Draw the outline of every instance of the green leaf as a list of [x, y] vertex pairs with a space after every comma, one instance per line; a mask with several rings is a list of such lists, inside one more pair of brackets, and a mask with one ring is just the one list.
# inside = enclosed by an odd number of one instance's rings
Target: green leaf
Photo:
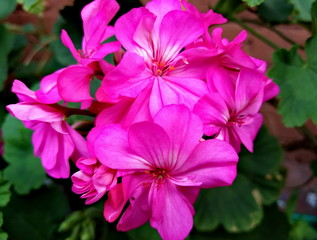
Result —
[[4, 220], [3, 229], [10, 235], [10, 239], [19, 240], [31, 239], [34, 240], [50, 240], [57, 239], [52, 235], [57, 229], [59, 221], [64, 218], [69, 208], [67, 199], [62, 190], [56, 187], [48, 187], [35, 191], [31, 195], [21, 196], [13, 194], [10, 203], [4, 208], [2, 210], [4, 214]]
[[295, 10], [297, 14], [297, 20], [302, 21], [309, 22], [311, 21], [311, 17], [310, 13], [312, 5], [315, 0], [290, 0], [290, 1], [294, 6]]
[[191, 235], [191, 240], [289, 240], [289, 236], [290, 226], [284, 213], [280, 212], [275, 204], [264, 208], [264, 216], [263, 220], [260, 225], [250, 232], [247, 233], [233, 234], [226, 232], [222, 229], [217, 229], [216, 231], [209, 233], [197, 233]]
[[305, 221], [299, 220], [294, 223], [290, 236], [290, 240], [316, 240], [317, 238], [317, 231], [308, 223]]
[[64, 66], [68, 66], [72, 64], [76, 64], [77, 63], [73, 56], [68, 48], [64, 46], [59, 37], [62, 29], [65, 29], [68, 33], [75, 46], [76, 50], [81, 48], [81, 44], [82, 36], [80, 32], [75, 25], [71, 23], [66, 23], [61, 17], [55, 25], [53, 30], [56, 35], [58, 36], [58, 39], [57, 39], [50, 44], [50, 47], [55, 55], [56, 60], [61, 64]]
[[[10, 190], [11, 184], [7, 181], [3, 179], [2, 173], [0, 173], [0, 207], [3, 207], [7, 205], [10, 200], [11, 193]], [[1, 228], [1, 223], [0, 226]]]
[[261, 199], [260, 198], [261, 203], [267, 205], [271, 204], [277, 200], [280, 194], [281, 189], [284, 184], [284, 178], [281, 172], [280, 167], [282, 163], [283, 156], [283, 152], [281, 147], [278, 141], [275, 137], [269, 135], [266, 129], [262, 128], [259, 133], [254, 143], [254, 153], [250, 153], [244, 147], [239, 155], [240, 156], [238, 167], [240, 173], [245, 175], [249, 179], [255, 190], [259, 192]]
[[274, 66], [270, 69], [269, 74], [280, 87], [280, 97], [281, 99], [278, 107], [278, 111], [283, 117], [283, 122], [287, 127], [302, 126], [310, 117], [317, 124], [317, 77], [317, 36], [312, 37], [306, 43], [305, 50], [307, 57], [307, 61], [303, 61], [297, 52], [297, 46], [293, 47], [290, 51], [283, 49], [276, 51], [273, 55]]
[[133, 240], [160, 240], [161, 238], [158, 233], [155, 229], [151, 227], [149, 223], [146, 223], [140, 227], [127, 232], [128, 236]]
[[10, 15], [15, 9], [16, 8], [16, 4], [17, 4], [16, 0], [6, 0], [1, 2], [0, 15], [0, 19], [3, 19]]
[[258, 5], [257, 11], [260, 17], [265, 20], [271, 22], [285, 22], [287, 21], [290, 14], [292, 13], [293, 9], [293, 5], [288, 2], [290, 1], [286, 0], [265, 0], [259, 7]]
[[44, 8], [44, 0], [18, 0], [18, 4], [19, 3], [23, 5], [23, 9], [28, 12], [32, 14], [41, 14], [43, 12]]
[[196, 214], [194, 219], [196, 228], [200, 231], [212, 231], [221, 224], [228, 232], [241, 232], [251, 230], [258, 224], [259, 224], [262, 218], [262, 209], [256, 201], [256, 194], [253, 194], [252, 186], [248, 179], [242, 175], [238, 175], [232, 186], [216, 188], [206, 190], [202, 190], [196, 204]]
[[259, 224], [262, 219], [262, 204], [267, 205], [271, 204], [278, 199], [281, 189], [284, 185], [283, 176], [280, 171], [282, 159], [282, 150], [276, 138], [269, 135], [266, 129], [262, 127], [254, 143], [254, 153], [250, 153], [245, 149], [241, 150], [238, 166], [238, 175], [232, 186], [228, 187], [223, 187], [205, 190], [202, 190], [197, 202], [196, 207], [195, 225], [198, 230], [203, 231], [213, 231], [218, 225], [222, 225], [228, 232], [244, 232], [252, 229]]
[[[7, 240], [8, 236], [8, 234], [4, 232], [4, 231], [0, 229], [0, 236], [0, 240]], [[0, 228], [2, 227], [3, 223], [3, 214], [4, 213], [0, 212]]]
[[312, 6], [311, 8], [311, 12], [309, 13], [311, 13], [312, 23], [312, 33], [313, 35], [317, 34], [317, 0], [315, 0], [315, 1]]
[[254, 7], [259, 5], [265, 1], [263, 0], [242, 0], [242, 1], [247, 3], [250, 7]]
[[10, 181], [14, 187], [15, 191], [20, 194], [25, 194], [29, 193], [33, 189], [37, 189], [43, 184], [46, 177], [45, 173], [41, 164], [40, 160], [33, 155], [33, 146], [31, 140], [32, 131], [25, 128], [21, 121], [15, 118], [8, 114], [2, 127], [4, 143], [4, 159], [10, 164], [4, 171], [4, 178]]
[[314, 176], [316, 177], [317, 175], [317, 160], [315, 160], [311, 162], [310, 166], [312, 170]]
[[5, 80], [7, 79], [8, 73], [8, 57], [9, 53], [12, 48], [14, 39], [14, 36], [2, 25], [0, 25], [0, 92], [3, 88], [3, 85]]

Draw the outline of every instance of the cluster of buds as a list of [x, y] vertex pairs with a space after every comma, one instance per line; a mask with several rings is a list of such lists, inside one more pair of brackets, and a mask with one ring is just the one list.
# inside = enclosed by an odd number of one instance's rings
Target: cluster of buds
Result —
[[[84, 32], [81, 51], [76, 49], [66, 31], [62, 31], [61, 39], [78, 63], [59, 70], [43, 78], [38, 91], [31, 91], [20, 80], [15, 80], [12, 90], [21, 102], [6, 106], [11, 114], [22, 121], [26, 127], [34, 130], [33, 136], [34, 154], [40, 158], [47, 174], [54, 178], [70, 178], [70, 159], [80, 170], [72, 175], [73, 191], [86, 199], [86, 204], [92, 204], [107, 195], [104, 207], [104, 218], [111, 223], [119, 218], [117, 230], [127, 231], [140, 226], [149, 221], [152, 227], [157, 229], [163, 239], [184, 239], [193, 227], [194, 203], [201, 188], [211, 188], [231, 185], [237, 174], [238, 153], [242, 144], [252, 153], [254, 140], [264, 119], [258, 111], [263, 103], [278, 94], [279, 87], [265, 76], [266, 62], [248, 56], [241, 48], [247, 34], [244, 30], [231, 42], [222, 37], [222, 29], [213, 25], [225, 23], [227, 19], [212, 11], [201, 13], [186, 0], [153, 0], [144, 7], [133, 9], [119, 18], [113, 26], [108, 25], [120, 7], [115, 0], [95, 0], [83, 8], [81, 13]], [[68, 120], [71, 115], [87, 115], [94, 119], [86, 132], [78, 131], [79, 122], [70, 126]], [[114, 53], [116, 65], [109, 64], [103, 58]], [[93, 80], [101, 83], [96, 92], [91, 94], [91, 84]], [[80, 108], [68, 107], [73, 102], [80, 103]], [[116, 41], [107, 41], [111, 36], [116, 36]]]

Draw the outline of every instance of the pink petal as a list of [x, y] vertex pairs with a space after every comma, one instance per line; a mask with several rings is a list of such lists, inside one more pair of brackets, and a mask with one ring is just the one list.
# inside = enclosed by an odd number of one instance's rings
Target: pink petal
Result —
[[80, 102], [86, 100], [91, 100], [92, 98], [90, 95], [90, 82], [93, 76], [93, 70], [88, 67], [79, 65], [77, 66], [71, 66], [65, 69], [64, 71], [60, 73], [58, 80], [58, 88], [60, 95], [65, 101], [72, 102]]
[[113, 53], [119, 50], [121, 46], [119, 42], [118, 41], [114, 41], [114, 42], [105, 43], [101, 45], [100, 46], [97, 51], [92, 54], [91, 57], [92, 58], [98, 59], [102, 59], [106, 56], [111, 53]]
[[[122, 182], [123, 187], [126, 197], [129, 197], [130, 201], [130, 206], [126, 209], [118, 223], [117, 228], [120, 231], [128, 231], [134, 228], [138, 227], [142, 225], [150, 219], [151, 214], [151, 210], [150, 206], [148, 202], [149, 189], [150, 189], [149, 177], [144, 174], [134, 174], [123, 177]], [[146, 183], [149, 186], [145, 187]]]
[[208, 92], [207, 86], [205, 82], [199, 79], [194, 78], [180, 77], [170, 76], [166, 76], [165, 78], [164, 76], [165, 83], [172, 89], [176, 92], [178, 93], [180, 99], [178, 103], [178, 104], [182, 103], [184, 104], [192, 110], [194, 106], [201, 97]]
[[83, 44], [83, 49], [96, 49], [105, 39], [109, 37], [109, 34], [106, 32], [109, 30], [108, 24], [117, 12], [119, 9], [119, 4], [114, 0], [96, 0], [91, 3], [85, 6], [81, 12], [81, 16], [83, 20], [84, 33], [84, 37], [86, 40], [86, 44]]
[[62, 121], [65, 115], [61, 112], [52, 107], [46, 105], [34, 104], [35, 105], [31, 104], [18, 103], [16, 104], [11, 104], [6, 106], [7, 110], [15, 117], [22, 121], [33, 121], [46, 122], [50, 123], [51, 122]]
[[250, 124], [241, 126], [242, 127], [234, 127], [235, 132], [236, 132], [239, 137], [241, 141], [247, 149], [251, 152], [253, 152], [253, 143], [260, 128], [261, 128], [263, 121], [263, 116], [259, 113], [253, 117], [253, 121]]
[[204, 126], [204, 133], [209, 136], [215, 134], [219, 131], [219, 127], [224, 126], [228, 123], [227, 122], [230, 118], [230, 116], [228, 108], [225, 102], [219, 93], [211, 93], [206, 95], [201, 99], [199, 100], [195, 106], [193, 111], [199, 116], [203, 122]]
[[[237, 80], [235, 94], [235, 100], [236, 110], [239, 114], [243, 114], [254, 113], [258, 112], [262, 104], [263, 100], [263, 81], [264, 75], [256, 71], [242, 68]], [[244, 110], [241, 112], [239, 111]]]
[[75, 130], [65, 122], [65, 125], [64, 125], [67, 130], [68, 133], [71, 138], [75, 148], [73, 153], [72, 155], [72, 159], [76, 160], [75, 161], [81, 157], [87, 157], [91, 155], [88, 152], [87, 143], [83, 136], [81, 135]]
[[169, 163], [173, 168], [178, 165], [181, 165], [188, 157], [199, 142], [203, 134], [203, 128], [201, 120], [186, 107], [183, 105], [170, 105], [160, 110], [154, 118], [154, 122], [161, 126], [169, 136], [171, 147], [171, 152], [168, 159]]
[[204, 31], [202, 23], [190, 13], [183, 11], [171, 11], [164, 16], [161, 23], [160, 28], [159, 36], [160, 40], [160, 47], [162, 56], [162, 59], [172, 59], [185, 47], [189, 44], [196, 40]]
[[125, 49], [129, 51], [134, 51], [134, 53], [137, 48], [139, 48], [136, 44], [134, 40], [134, 35], [142, 18], [144, 17], [148, 17], [152, 18], [154, 17], [152, 13], [147, 10], [146, 8], [140, 7], [142, 8], [137, 8], [133, 9], [124, 15], [119, 18], [116, 22], [115, 26], [116, 36], [117, 38]]
[[128, 144], [127, 139], [128, 139], [127, 132], [121, 126], [117, 125], [110, 125], [103, 128], [96, 137], [96, 138], [93, 144], [94, 148], [94, 152], [101, 163], [110, 168], [115, 169], [148, 169], [148, 161], [133, 153]]
[[128, 138], [129, 144], [132, 150], [139, 156], [145, 159], [148, 163], [148, 169], [151, 169], [151, 166], [159, 168], [171, 168], [171, 162], [169, 162], [170, 140], [164, 129], [158, 125], [154, 123], [150, 122], [139, 122], [141, 123], [136, 123], [132, 125], [129, 129], [128, 134]]
[[227, 102], [229, 107], [234, 109], [235, 104], [234, 97], [235, 86], [233, 81], [231, 81], [231, 77], [228, 72], [224, 69], [219, 67], [210, 67], [207, 74], [207, 83], [210, 91], [213, 92], [218, 92], [226, 102], [226, 104]]
[[38, 102], [37, 98], [36, 97], [35, 92], [30, 90], [24, 83], [18, 80], [14, 80], [11, 91], [16, 94], [20, 102], [29, 102], [31, 103]]
[[57, 85], [57, 80], [59, 76], [59, 74], [66, 68], [63, 68], [43, 78], [40, 83], [40, 89], [35, 92], [36, 94], [37, 99], [42, 103], [49, 104], [53, 104], [58, 102], [62, 100], [58, 92]]
[[207, 140], [200, 143], [197, 146], [184, 164], [176, 170], [173, 174], [178, 177], [182, 176], [187, 177], [203, 184], [199, 188], [207, 188], [231, 185], [236, 176], [236, 166], [238, 161], [238, 157], [234, 149], [227, 143], [223, 141], [213, 139], [211, 140]]
[[68, 34], [65, 30], [62, 30], [61, 36], [61, 40], [64, 45], [69, 49], [73, 56], [77, 61], [78, 62], [80, 62], [82, 57], [81, 56], [77, 50], [74, 46], [74, 45]]
[[[102, 86], [106, 94], [113, 98], [115, 98], [119, 96], [123, 96], [135, 98], [148, 84], [150, 76], [144, 72], [146, 68], [143, 58], [133, 53], [127, 52], [117, 67], [106, 76], [102, 83]], [[131, 62], [134, 65], [131, 69]]]
[[152, 196], [152, 216], [150, 220], [150, 223], [152, 227], [157, 229], [162, 239], [171, 240], [181, 240], [186, 238], [190, 232], [193, 226], [193, 218], [194, 210], [191, 204], [187, 198], [176, 187], [168, 181], [165, 181], [164, 184], [157, 186], [153, 186], [151, 190], [155, 192]]
[[104, 209], [103, 213], [105, 218], [108, 222], [113, 222], [118, 218], [121, 213], [122, 210], [128, 199], [124, 197], [123, 189], [122, 188], [122, 184], [116, 184], [118, 185], [114, 186], [108, 194], [108, 198], [106, 202], [105, 201]]
[[179, 94], [170, 87], [162, 78], [158, 77], [159, 78], [154, 78], [154, 80], [151, 94], [150, 99], [150, 106], [151, 115], [153, 116], [162, 108], [167, 105], [174, 104], [182, 104]]

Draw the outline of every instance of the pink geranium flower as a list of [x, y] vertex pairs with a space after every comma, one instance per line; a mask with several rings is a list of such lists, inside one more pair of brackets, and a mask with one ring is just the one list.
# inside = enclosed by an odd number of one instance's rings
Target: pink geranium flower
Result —
[[95, 76], [102, 78], [113, 66], [102, 59], [109, 54], [118, 51], [120, 48], [120, 43], [117, 41], [102, 43], [114, 34], [114, 30], [112, 26], [108, 26], [109, 23], [119, 9], [118, 3], [114, 0], [96, 0], [83, 8], [81, 15], [83, 21], [84, 35], [82, 42], [82, 49], [80, 50], [75, 49], [74, 45], [65, 30], [62, 31], [61, 38], [64, 45], [68, 47], [74, 58], [77, 60], [78, 64], [67, 67], [59, 74], [57, 84], [58, 91], [63, 100], [71, 102], [83, 102], [82, 108], [88, 108], [93, 98], [90, 95], [90, 82]]
[[[201, 70], [207, 66], [199, 66], [191, 59], [191, 55], [183, 51], [185, 47], [198, 39], [204, 32], [204, 25], [201, 20], [191, 13], [187, 11], [183, 11], [180, 1], [172, 0], [168, 1], [154, 0], [147, 4], [146, 8], [138, 8], [132, 10], [118, 19], [115, 25], [116, 36], [123, 46], [127, 51], [118, 66], [109, 73], [102, 82], [102, 86], [105, 93], [114, 99], [121, 97], [137, 98], [147, 95], [147, 98], [142, 101], [136, 101], [134, 105], [144, 101], [148, 103], [146, 110], [153, 116], [164, 106], [171, 104], [183, 104], [192, 109], [194, 105], [207, 91], [205, 80], [205, 71]], [[142, 117], [141, 112], [138, 116]]]
[[105, 166], [100, 163], [96, 158], [92, 157], [85, 157], [80, 159], [76, 162], [76, 166], [81, 170], [72, 175], [71, 179], [73, 183], [72, 191], [78, 194], [83, 194], [80, 198], [87, 198], [85, 204], [91, 204], [97, 201], [106, 194], [105, 193], [115, 186], [117, 182], [116, 171]]
[[229, 142], [239, 153], [241, 143], [243, 143], [249, 151], [253, 152], [253, 142], [263, 122], [262, 115], [258, 112], [263, 102], [264, 83], [263, 79], [264, 75], [254, 70], [243, 68], [237, 73], [230, 73], [222, 68], [210, 70], [207, 78], [209, 87], [212, 92], [204, 96], [194, 107], [194, 112], [200, 116], [204, 124], [204, 133], [209, 136], [215, 135], [215, 138]]
[[44, 168], [49, 175], [55, 178], [68, 178], [70, 173], [69, 159], [72, 155], [75, 161], [79, 157], [88, 155], [86, 143], [83, 137], [72, 128], [68, 124], [65, 120], [65, 111], [58, 108], [58, 106], [43, 104], [37, 97], [34, 91], [32, 91], [25, 86], [21, 81], [15, 80], [13, 84], [12, 91], [18, 96], [20, 103], [7, 105], [7, 110], [15, 117], [23, 122], [25, 126], [33, 130], [32, 142], [34, 146], [34, 152], [35, 156], [40, 157]]
[[112, 222], [119, 216], [125, 203], [129, 200], [130, 204], [123, 214], [117, 226], [117, 230], [127, 231], [143, 224], [149, 220], [152, 227], [156, 228], [163, 239], [184, 239], [189, 233], [193, 225], [194, 209], [192, 205], [197, 197], [200, 188], [207, 188], [231, 185], [236, 176], [236, 167], [238, 156], [232, 147], [224, 141], [216, 140], [201, 141], [203, 127], [200, 119], [184, 106], [173, 105], [165, 107], [159, 111], [152, 122], [141, 122], [133, 124], [128, 131], [123, 129], [120, 125], [110, 125], [98, 130], [94, 139], [91, 143], [96, 154], [101, 163], [113, 169], [118, 169], [118, 175], [122, 177], [122, 183], [113, 188], [109, 194], [109, 198], [105, 204], [104, 215], [107, 220]]

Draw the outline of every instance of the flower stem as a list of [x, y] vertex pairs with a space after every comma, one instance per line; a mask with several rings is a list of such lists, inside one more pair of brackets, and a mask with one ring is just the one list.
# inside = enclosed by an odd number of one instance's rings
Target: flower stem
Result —
[[235, 17], [231, 17], [230, 21], [231, 20], [235, 22], [243, 28], [247, 30], [250, 33], [271, 47], [276, 50], [280, 49], [281, 48], [272, 41], [257, 32], [251, 27], [250, 26], [239, 19]]

